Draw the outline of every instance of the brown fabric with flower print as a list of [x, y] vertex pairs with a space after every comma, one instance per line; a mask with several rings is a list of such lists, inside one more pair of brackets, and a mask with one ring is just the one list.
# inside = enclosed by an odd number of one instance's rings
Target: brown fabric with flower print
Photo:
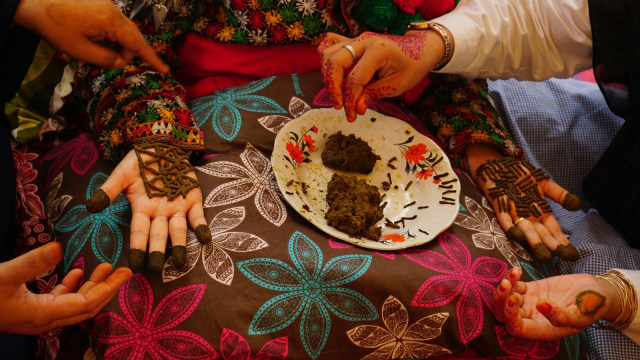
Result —
[[[433, 241], [414, 248], [389, 252], [367, 250], [330, 238], [302, 218], [280, 198], [269, 159], [277, 129], [322, 102], [322, 85], [318, 73], [275, 77], [230, 90], [238, 97], [251, 98], [261, 108], [238, 108], [237, 133], [221, 126], [211, 110], [231, 105], [212, 96], [191, 103], [206, 140], [207, 152], [195, 169], [203, 193], [205, 212], [213, 236], [211, 243], [203, 245], [189, 232], [185, 267], [178, 269], [168, 259], [161, 278], [148, 272], [138, 273], [86, 328], [96, 352], [106, 357], [128, 354], [167, 356], [174, 354], [210, 357], [241, 351], [248, 357], [260, 354], [297, 359], [360, 359], [368, 355], [387, 358], [393, 348], [397, 358], [425, 358], [449, 353], [457, 354], [472, 345], [492, 357], [543, 354], [551, 359], [572, 359], [584, 357], [584, 342], [580, 336], [556, 342], [533, 342], [510, 337], [491, 315], [491, 292], [509, 266], [521, 266], [525, 280], [553, 274], [551, 269], [535, 261], [523, 247], [508, 240], [497, 223], [492, 209], [468, 175], [457, 171], [463, 193], [459, 194], [461, 209], [453, 224]], [[81, 206], [114, 166], [103, 160], [94, 160], [82, 176], [67, 162], [61, 168], [62, 180], [56, 184], [51, 202], [69, 199], [55, 224], [55, 235], [66, 247], [65, 267], [80, 266], [91, 269], [109, 253], [117, 266], [126, 265], [128, 242], [127, 203], [117, 199], [105, 210], [110, 216], [90, 214]], [[393, 116], [406, 119], [417, 129], [424, 129], [409, 112], [392, 101], [373, 104]], [[144, 330], [146, 341], [140, 342], [137, 335]]]

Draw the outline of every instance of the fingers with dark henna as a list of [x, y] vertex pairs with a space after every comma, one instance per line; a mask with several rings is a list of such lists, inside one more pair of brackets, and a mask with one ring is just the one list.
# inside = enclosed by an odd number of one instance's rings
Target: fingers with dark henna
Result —
[[167, 243], [168, 231], [168, 221], [166, 217], [160, 216], [152, 219], [149, 237], [149, 253], [147, 266], [154, 274], [161, 274], [164, 267], [165, 259], [165, 251]]
[[212, 236], [210, 228], [207, 224], [206, 219], [204, 215], [204, 211], [202, 207], [202, 198], [200, 193], [199, 200], [197, 198], [195, 204], [189, 209], [188, 215], [189, 223], [196, 235], [196, 238], [203, 244], [207, 244], [212, 241]]
[[173, 265], [177, 268], [182, 268], [186, 262], [186, 249], [187, 227], [187, 221], [184, 214], [180, 213], [175, 213], [169, 220], [169, 234], [171, 241], [171, 256]]
[[111, 199], [105, 191], [101, 189], [96, 190], [92, 196], [87, 200], [86, 204], [86, 208], [89, 213], [97, 213], [102, 211], [108, 207], [111, 203]]
[[128, 261], [129, 259], [129, 266], [133, 272], [142, 272], [146, 264], [147, 243], [149, 239], [150, 223], [149, 217], [141, 213], [134, 212], [132, 215], [130, 234], [130, 247]]

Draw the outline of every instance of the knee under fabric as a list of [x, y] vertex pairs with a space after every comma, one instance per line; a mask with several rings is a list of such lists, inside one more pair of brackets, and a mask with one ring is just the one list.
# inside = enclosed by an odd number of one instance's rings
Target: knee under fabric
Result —
[[632, 123], [627, 120], [594, 168], [585, 178], [583, 184], [583, 191], [586, 197], [609, 223], [621, 233], [630, 246], [640, 249], [640, 145], [634, 133]]

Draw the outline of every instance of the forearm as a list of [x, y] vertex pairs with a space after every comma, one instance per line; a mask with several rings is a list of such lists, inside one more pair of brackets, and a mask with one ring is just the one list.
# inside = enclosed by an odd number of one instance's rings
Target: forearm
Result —
[[559, 2], [552, 0], [462, 0], [454, 11], [433, 20], [449, 29], [455, 41], [455, 50], [451, 59], [441, 72], [454, 73], [470, 78], [489, 78], [493, 79], [513, 77], [524, 80], [542, 80], [552, 77], [568, 77], [592, 65], [592, 43], [587, 0], [572, 0]]

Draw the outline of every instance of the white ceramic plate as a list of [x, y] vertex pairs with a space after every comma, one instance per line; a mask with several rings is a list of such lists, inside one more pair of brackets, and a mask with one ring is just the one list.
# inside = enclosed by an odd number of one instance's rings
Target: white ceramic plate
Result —
[[[310, 110], [299, 118], [288, 123], [277, 134], [272, 155], [272, 164], [279, 187], [284, 197], [294, 209], [316, 226], [331, 236], [359, 246], [381, 250], [394, 250], [420, 245], [433, 239], [452, 224], [459, 210], [460, 183], [443, 151], [430, 139], [421, 134], [404, 121], [369, 110], [354, 122], [347, 122], [343, 110], [326, 109]], [[327, 184], [335, 172], [341, 172], [324, 166], [320, 157], [328, 137], [339, 131], [346, 135], [352, 134], [368, 143], [376, 154], [380, 156], [371, 174], [365, 175], [353, 173], [348, 174], [365, 179], [369, 184], [377, 186], [386, 204], [384, 211], [385, 218], [378, 223], [382, 230], [382, 238], [373, 240], [350, 236], [327, 224], [325, 217], [328, 206], [325, 199]], [[392, 183], [388, 190], [383, 190], [383, 181]]]

